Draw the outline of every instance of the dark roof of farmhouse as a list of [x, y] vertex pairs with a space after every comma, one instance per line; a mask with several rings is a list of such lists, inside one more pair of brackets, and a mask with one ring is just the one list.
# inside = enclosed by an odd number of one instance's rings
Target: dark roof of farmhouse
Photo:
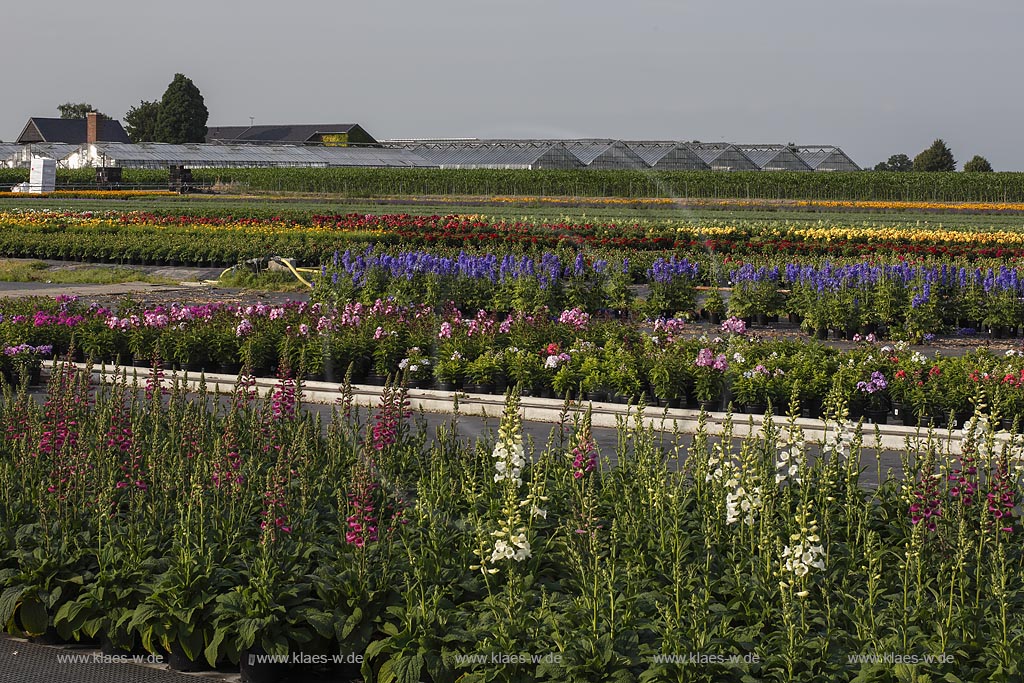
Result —
[[[87, 122], [86, 118], [78, 119], [71, 119], [36, 117], [31, 117], [19, 137], [18, 143], [42, 142], [55, 143], [84, 144], [87, 140]], [[120, 122], [114, 119], [103, 118], [99, 128], [99, 141], [129, 143], [130, 141]]]
[[363, 130], [358, 124], [352, 123], [338, 124], [267, 125], [239, 126], [226, 126], [208, 127], [206, 142], [242, 142], [292, 144], [303, 144], [318, 135], [348, 134], [357, 129]]

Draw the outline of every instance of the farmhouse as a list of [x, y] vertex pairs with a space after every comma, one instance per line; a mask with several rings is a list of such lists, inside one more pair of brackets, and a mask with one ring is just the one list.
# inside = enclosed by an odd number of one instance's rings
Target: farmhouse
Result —
[[129, 143], [130, 141], [119, 121], [106, 118], [95, 112], [90, 112], [86, 118], [74, 119], [31, 117], [16, 141], [20, 144], [51, 143], [61, 143], [75, 145], [99, 142], [114, 142]]

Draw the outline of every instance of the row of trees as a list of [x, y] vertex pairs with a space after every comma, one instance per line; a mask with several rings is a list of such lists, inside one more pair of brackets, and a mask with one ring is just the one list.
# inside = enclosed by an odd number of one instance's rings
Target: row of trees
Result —
[[[873, 170], [882, 171], [908, 172], [912, 171], [925, 172], [951, 172], [956, 171], [956, 161], [950, 149], [942, 139], [936, 139], [931, 146], [920, 153], [912, 160], [905, 154], [892, 155], [887, 161], [878, 163]], [[993, 172], [992, 166], [984, 157], [977, 155], [964, 164], [963, 171], [968, 172]]]
[[[208, 112], [202, 95], [191, 79], [179, 73], [174, 78], [159, 101], [142, 101], [128, 111], [124, 117], [126, 131], [132, 142], [161, 142], [177, 144], [206, 141]], [[68, 103], [57, 106], [62, 119], [82, 119], [90, 112], [101, 113], [88, 103]]]

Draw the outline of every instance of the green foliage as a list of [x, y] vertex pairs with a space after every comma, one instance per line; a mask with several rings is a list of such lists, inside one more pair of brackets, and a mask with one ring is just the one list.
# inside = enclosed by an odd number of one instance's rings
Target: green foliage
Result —
[[952, 153], [948, 147], [942, 139], [936, 139], [930, 147], [915, 157], [913, 164], [913, 170], [917, 172], [952, 172], [956, 170], [956, 163]]
[[58, 106], [60, 118], [65, 119], [84, 119], [88, 113], [93, 112], [99, 113], [101, 117], [107, 118], [89, 103], [77, 103], [67, 102]]
[[428, 195], [511, 195], [646, 198], [650, 197], [806, 199], [909, 201], [1024, 201], [1024, 173], [974, 174], [949, 174], [894, 172], [832, 172], [828, 173], [737, 171], [733, 172], [679, 171], [517, 170], [477, 169], [250, 169], [194, 169], [193, 178], [198, 182], [234, 184], [247, 191], [327, 193], [353, 197]]
[[878, 171], [903, 172], [909, 172], [914, 170], [913, 161], [905, 154], [896, 154], [889, 157], [886, 162], [880, 162], [875, 166], [873, 170]]
[[964, 164], [963, 171], [966, 172], [993, 172], [993, 168], [987, 159], [979, 155], [975, 155], [974, 157]]
[[204, 142], [207, 130], [208, 111], [199, 90], [190, 79], [179, 73], [175, 75], [161, 99], [156, 125], [156, 139], [160, 142], [178, 144], [193, 142]]
[[158, 138], [158, 125], [161, 103], [157, 101], [148, 101], [142, 100], [139, 104], [130, 108], [124, 117], [126, 131], [132, 143], [149, 142], [155, 142]]

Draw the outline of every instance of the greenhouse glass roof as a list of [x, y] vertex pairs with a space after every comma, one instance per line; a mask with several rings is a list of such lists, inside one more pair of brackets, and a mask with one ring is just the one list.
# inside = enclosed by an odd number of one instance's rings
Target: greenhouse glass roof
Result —
[[650, 167], [647, 163], [627, 146], [625, 142], [612, 140], [566, 141], [566, 148], [581, 161], [580, 162], [590, 168], [599, 169], [640, 169]]
[[32, 144], [13, 145], [13, 152], [9, 154], [5, 153], [0, 157], [0, 161], [6, 161], [8, 166], [15, 167], [30, 167], [31, 157], [43, 157], [55, 159], [60, 162], [80, 147], [81, 145], [65, 143], [36, 143]]
[[176, 145], [160, 143], [123, 144], [117, 143], [96, 143], [94, 164], [101, 165], [113, 165], [127, 167], [158, 167], [170, 165], [180, 165], [197, 167], [430, 167], [430, 163], [410, 151], [399, 149], [355, 147], [319, 147], [288, 145], [254, 145], [188, 144]]
[[445, 168], [552, 168], [565, 169], [582, 167], [582, 163], [561, 144], [542, 141], [525, 141], [521, 142], [459, 142], [415, 145], [406, 147], [433, 164]]
[[9, 144], [5, 143], [0, 143], [0, 167], [3, 167], [11, 165], [16, 155], [20, 150], [22, 146], [14, 143]]
[[689, 147], [713, 170], [760, 170], [740, 149], [731, 143], [690, 143]]
[[799, 146], [796, 153], [812, 170], [821, 171], [860, 171], [860, 167], [839, 148], [832, 146]]
[[794, 151], [787, 146], [781, 145], [736, 145], [760, 170], [793, 170], [806, 171], [811, 169]]
[[708, 170], [709, 166], [689, 148], [688, 144], [669, 141], [665, 142], [650, 141], [648, 142], [631, 142], [627, 143], [631, 150], [643, 159], [646, 164], [656, 170]]

